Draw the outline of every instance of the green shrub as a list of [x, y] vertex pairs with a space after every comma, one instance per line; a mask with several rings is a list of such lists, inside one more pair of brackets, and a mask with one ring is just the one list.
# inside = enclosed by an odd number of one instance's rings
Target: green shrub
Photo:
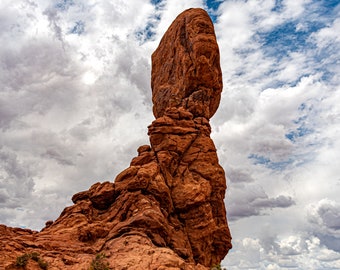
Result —
[[31, 252], [33, 253], [26, 253], [18, 257], [17, 257], [16, 261], [15, 266], [24, 267], [26, 266], [30, 258], [31, 259], [35, 261], [36, 261], [41, 269], [46, 270], [48, 266], [48, 263], [42, 259], [40, 257], [39, 253], [35, 252]]
[[109, 263], [105, 261], [105, 254], [100, 253], [99, 255], [98, 253], [91, 263], [89, 270], [110, 270]]
[[30, 258], [35, 261], [38, 262], [40, 254], [36, 252], [32, 252], [31, 254], [30, 252]]
[[38, 264], [41, 269], [46, 270], [47, 270], [48, 266], [48, 263], [45, 261], [39, 258], [38, 260]]
[[27, 265], [29, 258], [30, 260], [30, 255], [28, 254], [24, 254], [22, 255], [18, 257], [17, 257], [15, 265], [18, 266], [23, 266], [23, 267]]

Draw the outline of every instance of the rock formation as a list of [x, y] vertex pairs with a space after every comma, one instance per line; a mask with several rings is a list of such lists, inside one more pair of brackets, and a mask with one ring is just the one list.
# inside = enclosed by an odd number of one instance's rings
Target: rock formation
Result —
[[205, 11], [200, 9], [190, 9], [179, 15], [169, 28], [163, 37], [158, 47], [152, 56], [152, 97], [154, 106], [153, 111], [156, 118], [163, 116], [167, 108], [174, 107], [182, 107], [192, 113], [194, 117], [202, 117], [209, 119], [213, 116], [219, 106], [220, 96], [222, 89], [222, 78], [220, 66], [219, 48], [217, 44], [213, 25], [209, 17]]
[[201, 9], [189, 9], [180, 14], [168, 29], [152, 57], [152, 95], [154, 106], [153, 110], [156, 118], [147, 129], [151, 144], [138, 147], [138, 156], [132, 159], [130, 166], [116, 177], [114, 182], [95, 183], [89, 190], [77, 193], [72, 198], [74, 205], [65, 208], [57, 220], [47, 222], [45, 227], [39, 232], [0, 225], [0, 269], [19, 269], [17, 259], [27, 260], [26, 269], [44, 269], [43, 263], [48, 263], [48, 269], [92, 269], [96, 269], [94, 263], [107, 265], [112, 269], [188, 269], [204, 270], [220, 263], [231, 247], [231, 239], [227, 223], [224, 201], [226, 181], [223, 169], [219, 164], [214, 144], [210, 137], [209, 119], [215, 112], [219, 103], [222, 86], [221, 70], [219, 64], [219, 52], [212, 23], [207, 13]]

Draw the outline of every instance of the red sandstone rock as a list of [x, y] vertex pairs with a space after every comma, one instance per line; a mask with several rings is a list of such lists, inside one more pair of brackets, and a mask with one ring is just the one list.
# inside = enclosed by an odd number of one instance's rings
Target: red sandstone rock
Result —
[[[157, 119], [149, 126], [150, 146], [146, 145], [139, 147], [137, 157], [133, 158], [129, 167], [118, 175], [113, 183], [107, 182], [94, 184], [88, 191], [79, 192], [72, 197], [73, 205], [64, 209], [59, 218], [54, 221], [48, 221], [45, 228], [40, 232], [7, 227], [0, 224], [0, 269], [19, 269], [15, 264], [16, 258], [26, 253], [38, 252], [41, 259], [48, 263], [48, 269], [89, 269], [91, 263], [99, 253], [106, 257], [98, 256], [113, 269], [166, 269], [203, 270], [220, 263], [231, 247], [231, 239], [227, 223], [224, 202], [226, 183], [224, 172], [218, 161], [214, 144], [210, 137], [209, 117], [216, 111], [222, 87], [218, 50], [212, 24], [206, 12], [200, 9], [190, 9], [179, 15], [167, 32], [153, 56], [153, 67], [152, 76], [154, 109]], [[41, 269], [36, 261], [29, 259], [26, 269]]]
[[161, 41], [157, 49], [152, 56], [152, 76], [151, 83], [152, 87], [153, 111], [156, 118], [163, 116], [166, 109], [170, 107], [183, 107], [192, 113], [195, 117], [202, 116], [208, 119], [216, 112], [219, 104], [222, 87], [222, 78], [220, 66], [219, 48], [217, 44], [212, 21], [206, 12], [201, 9], [189, 9], [179, 15], [166, 32]]

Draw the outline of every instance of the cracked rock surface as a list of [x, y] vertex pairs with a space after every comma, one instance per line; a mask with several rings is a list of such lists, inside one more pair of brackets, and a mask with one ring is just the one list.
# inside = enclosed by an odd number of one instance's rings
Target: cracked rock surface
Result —
[[[138, 156], [132, 159], [130, 166], [118, 175], [114, 182], [95, 183], [89, 190], [77, 193], [72, 198], [74, 205], [65, 208], [57, 220], [47, 222], [45, 227], [39, 232], [0, 225], [0, 269], [22, 269], [15, 266], [15, 259], [24, 253], [31, 254], [36, 251], [42, 259], [48, 263], [48, 269], [88, 269], [98, 254], [106, 254], [100, 259], [112, 269], [163, 269], [204, 270], [220, 263], [231, 247], [231, 238], [227, 222], [224, 201], [226, 182], [223, 168], [219, 165], [215, 146], [210, 137], [211, 128], [208, 121], [218, 107], [222, 85], [221, 71], [219, 65], [219, 53], [212, 23], [207, 13], [201, 9], [189, 9], [180, 14], [169, 28], [152, 57], [152, 83], [155, 121], [147, 128], [151, 143], [138, 148]], [[41, 269], [37, 261], [30, 259], [25, 269]]]

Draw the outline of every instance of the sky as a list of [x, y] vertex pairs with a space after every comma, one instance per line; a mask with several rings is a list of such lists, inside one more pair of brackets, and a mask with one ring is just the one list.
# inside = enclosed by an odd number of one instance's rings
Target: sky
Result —
[[167, 28], [179, 13], [190, 7], [200, 7], [206, 9], [213, 20], [220, 50], [224, 86], [219, 109], [210, 121], [220, 163], [226, 171], [228, 189], [225, 200], [230, 228], [233, 239], [233, 248], [221, 264], [229, 270], [240, 269], [340, 269], [340, 60], [340, 0], [221, 0], [213, 1], [191, 0], [128, 0], [1, 0], [0, 8], [0, 223], [10, 226], [40, 230], [47, 220], [55, 220], [66, 206], [72, 205], [71, 198], [73, 194], [87, 189], [96, 182], [113, 181], [116, 175], [128, 166], [132, 158], [136, 156], [138, 146], [148, 143], [147, 126], [153, 121], [150, 84], [151, 56]]

